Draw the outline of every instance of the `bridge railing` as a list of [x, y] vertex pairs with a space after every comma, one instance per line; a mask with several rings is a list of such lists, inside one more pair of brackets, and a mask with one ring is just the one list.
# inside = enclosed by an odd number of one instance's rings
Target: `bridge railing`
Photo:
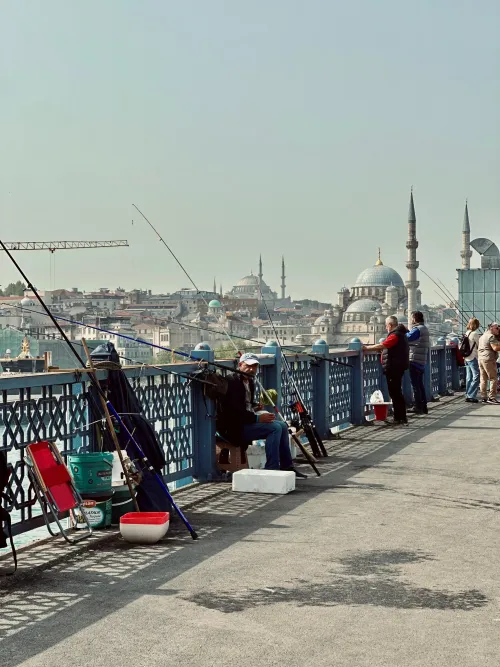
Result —
[[[95, 427], [89, 415], [89, 382], [86, 372], [66, 372], [0, 377], [0, 451], [6, 451], [13, 470], [7, 491], [7, 508], [12, 514], [14, 533], [18, 534], [43, 524], [28, 478], [24, 455], [26, 446], [43, 439], [55, 441], [64, 457], [72, 453], [95, 450]], [[288, 420], [296, 415], [292, 406], [298, 390], [321, 435], [326, 438], [334, 428], [363, 424], [371, 416], [370, 395], [379, 388], [387, 399], [387, 389], [378, 354], [362, 354], [359, 342], [353, 340], [348, 349], [330, 352], [326, 343], [320, 341], [312, 347], [313, 356], [305, 354], [287, 354], [285, 363], [276, 344], [268, 344], [261, 350], [259, 378], [265, 388], [277, 390], [279, 408]], [[177, 374], [189, 375], [199, 364], [162, 364], [158, 368], [144, 367], [126, 367], [124, 371], [141, 403], [145, 415], [155, 430], [167, 461], [164, 473], [166, 482], [195, 479], [208, 482], [217, 475], [215, 460], [215, 407], [203, 394], [203, 386]], [[430, 349], [425, 381], [429, 401], [460, 388], [460, 377], [454, 350], [443, 343]], [[212, 361], [215, 353], [207, 347], [192, 353], [205, 361]], [[411, 386], [407, 376], [403, 382], [407, 403], [412, 403]], [[235, 368], [234, 359], [222, 362], [229, 371]], [[99, 378], [105, 379], [107, 371], [99, 371]]]

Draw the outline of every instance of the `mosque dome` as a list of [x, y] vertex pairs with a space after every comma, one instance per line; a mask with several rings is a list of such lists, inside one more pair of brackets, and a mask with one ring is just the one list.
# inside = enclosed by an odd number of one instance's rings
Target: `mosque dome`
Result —
[[30, 307], [36, 305], [34, 301], [28, 297], [24, 297], [20, 302], [20, 305], [23, 307]]
[[357, 278], [354, 287], [404, 287], [404, 283], [400, 275], [395, 270], [378, 262], [377, 264], [362, 271]]
[[259, 282], [258, 276], [252, 274], [244, 277], [240, 280], [239, 280], [236, 286], [258, 286]]
[[387, 291], [394, 292], [398, 292], [398, 291], [397, 287], [393, 284], [392, 284], [387, 287]]
[[220, 308], [222, 307], [220, 301], [215, 299], [213, 300], [211, 300], [208, 305], [211, 308]]
[[380, 303], [374, 299], [366, 298], [362, 298], [357, 300], [352, 303], [347, 307], [346, 312], [351, 313], [369, 313], [377, 311], [380, 307]]

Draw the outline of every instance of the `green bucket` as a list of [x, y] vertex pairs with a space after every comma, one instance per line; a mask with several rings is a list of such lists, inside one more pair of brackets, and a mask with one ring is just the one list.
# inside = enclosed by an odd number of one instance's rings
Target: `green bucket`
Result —
[[76, 487], [80, 494], [107, 495], [112, 493], [112, 473], [113, 457], [112, 453], [100, 452], [68, 456], [68, 464]]

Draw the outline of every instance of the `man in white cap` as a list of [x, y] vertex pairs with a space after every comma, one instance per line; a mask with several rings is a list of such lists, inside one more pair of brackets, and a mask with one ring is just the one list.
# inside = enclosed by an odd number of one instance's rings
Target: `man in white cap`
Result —
[[240, 357], [238, 368], [240, 372], [229, 375], [227, 393], [221, 401], [221, 410], [217, 420], [217, 429], [220, 435], [225, 438], [234, 445], [245, 447], [250, 442], [264, 438], [266, 442], [266, 469], [294, 471], [297, 476], [301, 478], [308, 477], [294, 468], [290, 450], [288, 425], [284, 422], [275, 419], [275, 415], [268, 412], [257, 413], [258, 403], [255, 399], [255, 377], [260, 361], [254, 353], [245, 353]]

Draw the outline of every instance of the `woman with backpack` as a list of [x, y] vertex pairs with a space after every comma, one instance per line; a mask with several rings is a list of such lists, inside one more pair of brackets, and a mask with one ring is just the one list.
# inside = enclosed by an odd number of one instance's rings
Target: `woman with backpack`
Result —
[[478, 351], [480, 335], [478, 330], [480, 326], [478, 318], [471, 318], [467, 325], [467, 331], [463, 338], [460, 349], [464, 357], [466, 368], [466, 402], [473, 403], [478, 403], [477, 395], [479, 387], [480, 377], [478, 358]]

